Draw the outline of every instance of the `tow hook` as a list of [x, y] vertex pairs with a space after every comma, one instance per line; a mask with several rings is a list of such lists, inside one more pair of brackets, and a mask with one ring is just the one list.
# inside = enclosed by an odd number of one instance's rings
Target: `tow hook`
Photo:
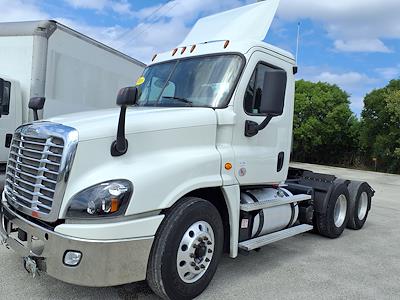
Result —
[[33, 258], [29, 257], [24, 257], [24, 267], [27, 272], [32, 275], [32, 278], [35, 278], [37, 274], [38, 276], [39, 274], [39, 269], [38, 269], [36, 261]]

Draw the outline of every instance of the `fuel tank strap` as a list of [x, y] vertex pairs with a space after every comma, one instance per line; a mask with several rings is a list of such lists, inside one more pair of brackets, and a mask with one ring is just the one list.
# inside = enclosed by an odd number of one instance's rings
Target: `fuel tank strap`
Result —
[[[262, 208], [258, 213], [259, 215], [259, 225], [256, 233], [255, 234], [254, 238], [259, 236], [264, 226], [264, 213]], [[255, 203], [260, 201], [254, 196], [254, 195], [247, 191], [242, 192], [252, 199]]]

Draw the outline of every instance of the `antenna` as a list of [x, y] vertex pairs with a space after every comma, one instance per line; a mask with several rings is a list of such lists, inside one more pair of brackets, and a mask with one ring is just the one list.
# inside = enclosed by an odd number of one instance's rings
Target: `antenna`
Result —
[[298, 63], [298, 55], [299, 51], [300, 37], [300, 32], [301, 24], [302, 23], [298, 22], [297, 35], [296, 51], [296, 63]]

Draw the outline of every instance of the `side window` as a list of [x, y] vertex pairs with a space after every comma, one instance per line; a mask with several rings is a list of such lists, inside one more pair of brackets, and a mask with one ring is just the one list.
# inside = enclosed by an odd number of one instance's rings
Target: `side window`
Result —
[[[271, 91], [265, 91], [265, 80], [268, 75], [278, 70], [283, 72], [283, 70], [276, 68], [271, 67], [261, 63], [259, 63], [253, 73], [246, 90], [244, 100], [244, 108], [246, 113], [254, 115], [266, 115], [262, 113], [263, 104], [262, 106], [262, 100], [267, 101], [273, 99], [269, 99], [269, 93], [275, 94]], [[287, 82], [284, 82], [285, 87]]]
[[10, 107], [10, 98], [11, 86], [11, 82], [5, 81], [3, 81], [4, 85], [3, 84], [3, 88], [2, 92], [0, 89], [0, 109], [3, 115], [9, 115]]

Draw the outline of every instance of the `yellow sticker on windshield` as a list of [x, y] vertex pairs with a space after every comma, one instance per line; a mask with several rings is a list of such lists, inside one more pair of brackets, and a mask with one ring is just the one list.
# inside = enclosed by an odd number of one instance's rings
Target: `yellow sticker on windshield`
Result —
[[145, 81], [145, 77], [141, 76], [142, 77], [139, 77], [136, 83], [136, 86], [142, 85]]

